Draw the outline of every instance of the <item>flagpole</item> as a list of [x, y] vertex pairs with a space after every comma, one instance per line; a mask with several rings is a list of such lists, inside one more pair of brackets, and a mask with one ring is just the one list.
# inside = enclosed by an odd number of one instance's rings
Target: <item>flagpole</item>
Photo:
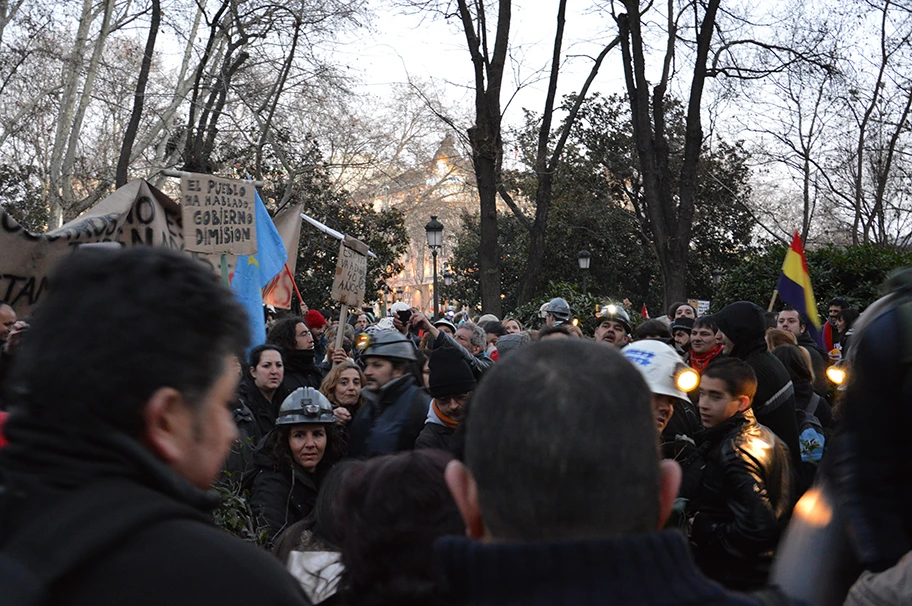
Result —
[[774, 289], [768, 308], [767, 312], [772, 312], [776, 299], [778, 295], [778, 289]]
[[[321, 231], [333, 237], [338, 240], [345, 240], [345, 235], [312, 218], [301, 212], [300, 217]], [[371, 258], [377, 258], [376, 254], [369, 250], [367, 253]]]
[[299, 300], [299, 302], [302, 306], [304, 304], [303, 299], [300, 293], [293, 276], [290, 271], [290, 269], [286, 263], [284, 266], [286, 272], [293, 286], [295, 292]]

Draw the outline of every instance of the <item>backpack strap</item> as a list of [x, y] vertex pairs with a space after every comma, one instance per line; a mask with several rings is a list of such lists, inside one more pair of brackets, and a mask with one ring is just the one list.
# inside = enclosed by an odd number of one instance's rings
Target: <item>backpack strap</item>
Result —
[[16, 531], [0, 551], [0, 594], [4, 595], [4, 604], [40, 604], [47, 600], [49, 587], [80, 566], [88, 563], [131, 535], [161, 521], [178, 518], [209, 520], [203, 513], [141, 485], [127, 482], [100, 482], [92, 485], [64, 498]]
[[811, 397], [807, 406], [806, 411], [809, 414], [814, 415], [817, 408], [818, 408], [821, 398], [816, 392], [812, 392]]

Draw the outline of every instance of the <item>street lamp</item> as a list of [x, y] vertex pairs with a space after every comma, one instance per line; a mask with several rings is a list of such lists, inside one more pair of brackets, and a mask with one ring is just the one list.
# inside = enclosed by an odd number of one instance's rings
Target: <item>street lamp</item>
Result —
[[712, 272], [712, 283], [716, 289], [721, 283], [723, 273], [723, 269], [714, 269]]
[[585, 250], [581, 250], [578, 254], [578, 259], [579, 267], [582, 271], [583, 275], [583, 290], [584, 294], [587, 294], [587, 276], [591, 260], [591, 253]]
[[438, 251], [442, 244], [444, 225], [436, 219], [438, 218], [432, 215], [430, 220], [425, 227], [428, 247], [432, 249], [433, 265], [434, 314], [433, 315], [435, 320], [439, 317], [439, 305], [437, 281], [437, 261]]
[[448, 270], [446, 270], [443, 275], [444, 282], [446, 287], [452, 286], [455, 276], [453, 273]]
[[404, 292], [402, 287], [398, 287], [395, 292], [396, 292], [397, 297], [397, 301], [401, 301], [402, 300], [403, 292]]

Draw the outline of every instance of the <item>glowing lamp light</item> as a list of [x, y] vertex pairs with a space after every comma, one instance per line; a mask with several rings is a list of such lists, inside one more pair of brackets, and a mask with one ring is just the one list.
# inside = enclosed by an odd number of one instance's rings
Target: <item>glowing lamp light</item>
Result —
[[370, 344], [371, 340], [368, 334], [362, 333], [356, 338], [356, 347], [360, 350], [365, 350]]
[[579, 320], [578, 318], [574, 318], [571, 323], [575, 327], [579, 325]]
[[675, 378], [675, 383], [678, 389], [686, 393], [693, 391], [700, 385], [700, 376], [698, 372], [688, 367], [684, 367], [677, 372]]
[[840, 386], [845, 383], [847, 376], [846, 370], [838, 365], [833, 365], [826, 370], [826, 374], [829, 380], [835, 385]]

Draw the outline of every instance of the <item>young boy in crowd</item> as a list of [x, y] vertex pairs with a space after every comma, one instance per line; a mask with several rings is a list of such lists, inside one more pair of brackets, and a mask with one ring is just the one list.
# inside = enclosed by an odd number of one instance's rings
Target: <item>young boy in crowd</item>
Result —
[[709, 364], [702, 375], [698, 408], [705, 431], [698, 436], [698, 449], [704, 462], [702, 485], [689, 503], [690, 537], [697, 561], [705, 574], [730, 588], [744, 590], [757, 589], [765, 584], [774, 551], [791, 508], [791, 477], [788, 449], [769, 429], [757, 423], [751, 408], [752, 400], [757, 388], [757, 380], [753, 369], [743, 361], [733, 358], [721, 358]]

